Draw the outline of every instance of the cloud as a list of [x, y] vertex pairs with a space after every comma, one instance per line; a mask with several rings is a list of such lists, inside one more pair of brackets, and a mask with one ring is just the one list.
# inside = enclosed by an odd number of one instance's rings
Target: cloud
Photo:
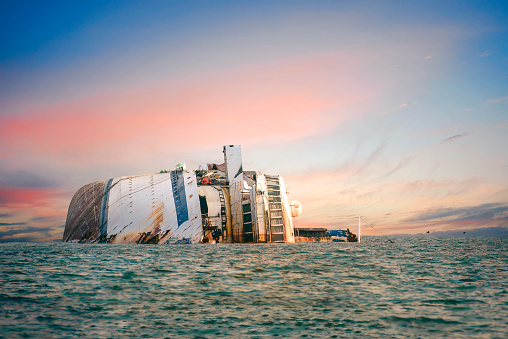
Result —
[[57, 196], [59, 192], [52, 189], [45, 189], [1, 188], [0, 186], [0, 206], [7, 207], [24, 207], [47, 206], [51, 205], [51, 200]]
[[495, 98], [491, 98], [487, 99], [487, 102], [495, 104], [500, 103], [504, 103], [508, 102], [508, 96], [504, 96], [506, 97]]
[[46, 227], [40, 227], [42, 228], [34, 227], [25, 227], [25, 228], [6, 230], [8, 231], [0, 231], [0, 242], [18, 242], [37, 241], [46, 240], [52, 238], [50, 232], [54, 231], [54, 228]]
[[371, 153], [363, 164], [356, 170], [356, 174], [359, 174], [368, 168], [382, 153], [386, 148], [387, 144], [387, 142], [386, 141], [381, 144]]
[[489, 203], [475, 206], [456, 208], [445, 208], [431, 209], [423, 212], [419, 212], [416, 216], [402, 220], [408, 222], [426, 222], [430, 221], [451, 222], [474, 222], [489, 221], [508, 220], [508, 206], [500, 203]]
[[55, 217], [53, 216], [38, 216], [40, 217], [35, 217], [30, 219], [31, 222], [43, 222], [54, 221], [55, 219]]
[[[113, 172], [96, 168], [118, 168], [114, 176], [140, 173], [135, 168], [151, 159], [150, 165], [175, 161], [175, 153], [188, 157], [221, 144], [238, 143], [253, 148], [261, 143], [270, 144], [270, 152], [277, 154], [277, 161], [292, 166], [279, 145], [323, 135], [346, 122], [394, 107], [382, 114], [408, 109], [422, 89], [442, 77], [442, 64], [426, 68], [454, 50], [456, 32], [447, 26], [427, 25], [378, 25], [365, 18], [350, 30], [357, 17], [345, 21], [350, 13], [341, 14], [338, 21], [336, 13], [311, 14], [316, 24], [293, 17], [290, 25], [275, 14], [262, 29], [234, 29], [234, 38], [228, 37], [228, 30], [182, 37], [180, 44], [158, 39], [155, 50], [148, 45], [131, 44], [140, 54], [120, 53], [109, 45], [110, 57], [106, 58], [96, 51], [97, 59], [73, 59], [73, 65], [63, 64], [56, 70], [43, 66], [40, 71], [24, 68], [25, 80], [17, 80], [18, 90], [1, 94], [10, 100], [0, 119], [0, 162], [3, 154], [12, 168], [25, 168], [32, 173], [11, 172], [9, 181], [1, 174], [0, 204], [20, 209], [16, 213], [22, 220], [2, 220], [11, 222], [50, 223], [37, 214], [26, 216], [37, 205], [41, 213], [49, 210], [47, 205], [56, 195], [50, 173], [51, 165], [61, 173], [71, 168], [63, 177], [74, 177], [74, 183], [105, 179]], [[323, 219], [319, 213], [330, 214], [330, 205], [349, 205], [351, 210], [397, 209], [406, 198], [390, 190], [404, 166], [407, 155], [393, 157], [382, 145], [362, 158], [355, 157], [351, 167], [323, 181], [316, 172], [307, 191], [299, 190], [308, 199], [323, 199], [321, 205], [313, 204], [315, 218], [306, 219], [318, 223], [335, 219]], [[299, 154], [298, 162], [307, 164], [314, 169], [327, 165], [334, 153], [340, 154], [347, 147], [349, 134], [357, 131], [350, 129], [334, 147], [323, 142], [319, 148]], [[385, 186], [366, 187], [376, 178], [387, 178], [394, 179]], [[20, 72], [12, 69], [13, 79], [22, 79]], [[39, 173], [41, 163], [45, 166], [49, 177]], [[375, 125], [373, 134], [384, 129], [387, 125]], [[432, 62], [423, 59], [430, 54], [439, 55]], [[432, 49], [436, 42], [443, 43], [444, 48]], [[406, 127], [405, 119], [395, 122]], [[315, 161], [309, 162], [309, 155], [315, 155]], [[340, 192], [356, 189], [354, 194]], [[296, 187], [300, 182], [287, 182]], [[366, 127], [362, 132], [372, 134]], [[97, 180], [90, 173], [96, 171]]]
[[15, 226], [26, 225], [26, 222], [16, 222], [12, 223], [0, 223], [0, 226]]
[[58, 186], [57, 182], [44, 177], [39, 174], [28, 171], [21, 169], [23, 170], [9, 171], [0, 171], [0, 187], [19, 188], [29, 188], [36, 189], [54, 187]]
[[13, 216], [13, 214], [9, 213], [1, 213], [0, 216], [0, 218], [9, 218]]
[[465, 133], [464, 133], [459, 134], [446, 138], [441, 141], [441, 144], [447, 143], [458, 140], [459, 139], [467, 137], [472, 133], [467, 132]]
[[51, 236], [48, 234], [56, 229], [49, 227], [34, 227], [28, 226], [30, 227], [25, 227], [16, 229], [12, 229], [5, 231], [0, 231], [0, 242], [12, 240], [17, 242], [18, 236], [28, 237], [33, 240]]
[[480, 57], [486, 57], [490, 55], [491, 53], [491, 52], [487, 50], [488, 51], [486, 51], [481, 54], [480, 53]]
[[396, 167], [385, 173], [380, 176], [381, 177], [376, 178], [376, 182], [378, 180], [382, 180], [387, 178], [400, 170], [405, 167], [411, 162], [412, 158], [410, 157], [407, 158], [397, 164]]
[[391, 108], [387, 110], [382, 112], [381, 115], [385, 115], [391, 113], [405, 109], [408, 105], [407, 103], [402, 103], [397, 106], [393, 108]]
[[240, 139], [243, 143], [267, 141], [288, 141], [305, 136], [320, 134], [349, 119], [357, 119], [361, 114], [348, 110], [349, 105], [361, 102], [376, 90], [359, 79], [357, 67], [353, 67], [358, 61], [340, 54], [329, 54], [289, 60], [280, 60], [267, 65], [246, 67], [147, 85], [146, 87], [106, 92], [79, 100], [35, 108], [20, 114], [0, 118], [0, 155], [13, 157], [19, 154], [45, 156], [75, 165], [93, 162], [114, 162], [134, 154], [145, 154], [148, 148], [154, 153], [165, 152], [172, 147], [179, 150], [202, 148], [204, 136], [207, 144], [226, 144]]
[[433, 57], [430, 55], [428, 56], [426, 56], [425, 59], [427, 59], [427, 60]]

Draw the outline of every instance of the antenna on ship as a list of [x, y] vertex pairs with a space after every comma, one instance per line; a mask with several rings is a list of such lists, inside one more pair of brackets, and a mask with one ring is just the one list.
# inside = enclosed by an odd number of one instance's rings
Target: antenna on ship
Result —
[[358, 243], [361, 243], [361, 216], [358, 216]]
[[[385, 235], [373, 226], [371, 223], [364, 220], [364, 224], [365, 224], [371, 228], [378, 233], [379, 233], [380, 236], [387, 237], [386, 235]], [[391, 239], [389, 238], [388, 237], [387, 242], [392, 243], [394, 243], [395, 242]], [[366, 218], [364, 217], [363, 217], [364, 219]]]

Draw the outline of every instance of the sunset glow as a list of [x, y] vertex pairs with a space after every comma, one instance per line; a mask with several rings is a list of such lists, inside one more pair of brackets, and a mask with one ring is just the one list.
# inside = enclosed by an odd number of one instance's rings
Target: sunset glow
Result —
[[125, 175], [155, 173], [184, 161], [191, 170], [203, 163], [222, 162], [222, 144], [242, 144], [243, 169], [283, 175], [291, 198], [302, 203], [303, 213], [296, 221], [298, 227], [354, 228], [358, 214], [365, 217], [365, 235], [411, 234], [508, 226], [508, 7], [478, 2], [451, 3], [295, 1], [213, 2], [187, 4], [165, 2], [147, 5], [142, 2], [128, 1], [115, 4], [87, 2], [72, 10], [63, 5], [51, 4], [31, 8], [14, 3], [3, 6], [0, 23], [3, 47], [0, 56], [0, 241], [49, 241], [61, 239], [67, 208], [74, 192], [87, 183]]

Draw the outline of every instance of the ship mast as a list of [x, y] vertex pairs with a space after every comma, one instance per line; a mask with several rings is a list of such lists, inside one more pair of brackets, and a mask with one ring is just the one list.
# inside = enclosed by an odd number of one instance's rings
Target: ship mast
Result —
[[361, 216], [358, 216], [358, 242], [361, 243]]

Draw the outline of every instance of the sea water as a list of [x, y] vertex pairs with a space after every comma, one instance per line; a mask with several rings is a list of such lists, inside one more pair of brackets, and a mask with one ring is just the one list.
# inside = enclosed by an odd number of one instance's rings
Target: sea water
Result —
[[139, 245], [45, 243], [16, 243], [0, 244], [0, 338], [50, 338], [58, 337], [117, 338], [131, 337], [148, 338], [207, 338], [220, 337], [243, 338], [293, 337], [304, 338], [322, 337], [335, 338], [508, 338], [508, 238], [366, 237], [362, 243], [341, 243], [325, 242], [282, 244]]

